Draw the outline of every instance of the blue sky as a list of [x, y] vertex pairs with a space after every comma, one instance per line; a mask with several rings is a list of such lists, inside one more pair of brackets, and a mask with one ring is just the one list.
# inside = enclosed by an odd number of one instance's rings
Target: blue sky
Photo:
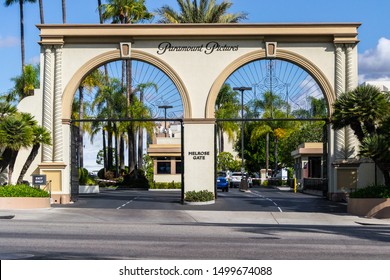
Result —
[[[270, 1], [253, 0], [233, 0], [232, 12], [243, 11], [249, 13], [247, 23], [307, 22], [358, 22], [362, 24], [359, 30], [359, 67], [360, 81], [379, 79], [390, 79], [390, 18], [388, 14], [390, 10], [390, 1], [386, 0], [277, 0]], [[19, 5], [14, 5], [6, 9], [2, 0], [0, 8], [0, 93], [7, 92], [12, 86], [11, 78], [20, 74], [20, 68], [21, 60], [19, 38]], [[38, 4], [26, 3], [25, 8], [26, 63], [37, 63], [40, 49], [38, 44], [39, 38], [38, 30], [35, 25], [39, 22], [39, 13]], [[67, 23], [98, 23], [97, 0], [67, 0]], [[45, 12], [45, 23], [61, 23], [62, 19], [61, 12], [61, 0], [43, 0]], [[160, 1], [146, 0], [147, 7], [152, 11], [165, 4], [176, 7], [176, 0], [164, 0]]]

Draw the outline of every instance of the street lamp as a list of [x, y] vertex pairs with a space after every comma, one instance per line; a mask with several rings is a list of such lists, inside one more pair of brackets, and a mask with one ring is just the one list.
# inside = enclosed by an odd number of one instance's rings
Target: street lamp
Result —
[[242, 121], [241, 130], [241, 154], [242, 160], [241, 175], [242, 173], [241, 179], [241, 183], [240, 187], [245, 190], [249, 187], [248, 186], [246, 178], [244, 178], [245, 167], [244, 166], [244, 91], [248, 90], [252, 90], [252, 87], [233, 87], [233, 90], [236, 91], [240, 91], [241, 93], [241, 117]]
[[167, 105], [160, 105], [162, 106], [158, 106], [158, 108], [163, 109], [164, 109], [164, 115], [165, 123], [164, 127], [165, 137], [167, 137], [167, 133], [166, 120], [166, 115], [167, 109], [173, 108], [173, 106]]

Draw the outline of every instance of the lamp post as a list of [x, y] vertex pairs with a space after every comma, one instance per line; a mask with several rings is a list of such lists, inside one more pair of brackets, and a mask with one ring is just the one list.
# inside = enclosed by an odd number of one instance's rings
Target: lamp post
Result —
[[[244, 91], [248, 90], [252, 90], [252, 87], [233, 87], [233, 90], [236, 91], [240, 91], [241, 93], [241, 117], [242, 121], [241, 130], [241, 156], [242, 160], [241, 175], [242, 173], [241, 180], [241, 189], [247, 190], [246, 189], [248, 188], [248, 184], [247, 183], [246, 178], [244, 178], [245, 167], [244, 166]], [[245, 187], [244, 185], [245, 183]]]
[[173, 108], [173, 106], [167, 105], [160, 105], [162, 106], [158, 106], [158, 108], [163, 109], [164, 109], [164, 116], [165, 122], [164, 127], [165, 137], [167, 137], [167, 133], [166, 120], [166, 115], [167, 109]]

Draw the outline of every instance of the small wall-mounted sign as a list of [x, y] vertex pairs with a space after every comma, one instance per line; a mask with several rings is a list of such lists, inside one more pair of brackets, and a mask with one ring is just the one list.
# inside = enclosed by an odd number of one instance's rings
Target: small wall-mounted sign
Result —
[[46, 185], [46, 175], [32, 175], [32, 184], [35, 185]]
[[205, 160], [207, 155], [208, 157], [210, 154], [210, 152], [208, 151], [192, 151], [188, 152], [188, 154], [190, 157], [191, 155], [194, 160]]

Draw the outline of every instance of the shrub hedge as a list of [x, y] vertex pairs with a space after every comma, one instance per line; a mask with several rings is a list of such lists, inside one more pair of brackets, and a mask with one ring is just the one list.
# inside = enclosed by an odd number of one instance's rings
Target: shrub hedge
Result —
[[19, 184], [21, 185], [10, 185], [0, 186], [0, 197], [49, 197], [50, 195], [47, 191], [29, 186], [24, 184]]
[[390, 187], [382, 185], [373, 185], [362, 189], [359, 189], [355, 191], [350, 193], [349, 197], [352, 198], [390, 198]]
[[212, 192], [205, 190], [201, 190], [203, 191], [190, 191], [185, 193], [185, 200], [189, 202], [203, 202], [210, 201], [214, 200], [214, 195]]

